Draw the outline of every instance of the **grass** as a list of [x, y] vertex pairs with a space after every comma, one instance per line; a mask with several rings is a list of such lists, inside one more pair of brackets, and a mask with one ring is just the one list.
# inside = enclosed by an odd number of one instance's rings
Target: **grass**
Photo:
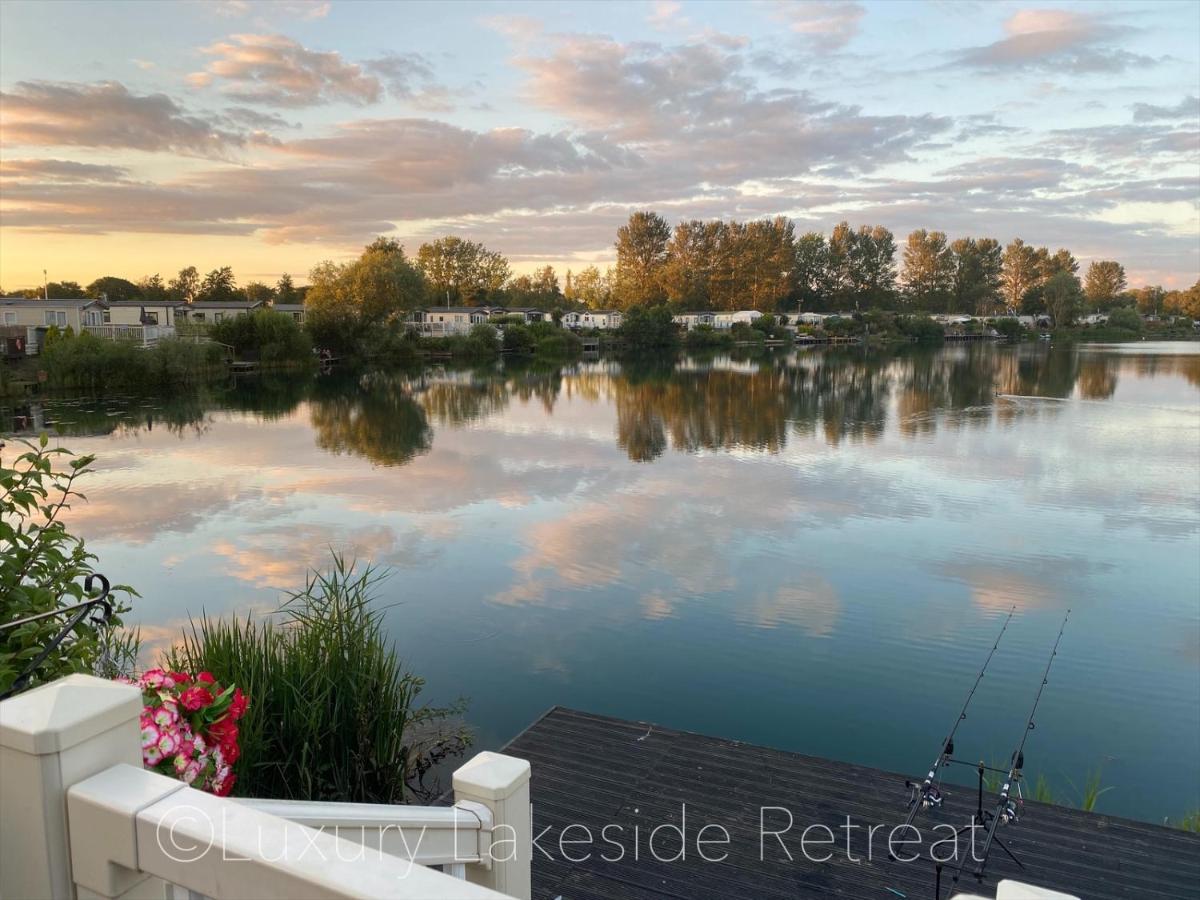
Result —
[[336, 555], [328, 571], [310, 574], [303, 589], [287, 595], [277, 618], [232, 620], [202, 618], [186, 631], [181, 644], [168, 653], [169, 667], [190, 672], [209, 671], [222, 683], [239, 685], [252, 701], [239, 730], [242, 754], [236, 769], [238, 795], [290, 799], [384, 803], [402, 803], [427, 770], [445, 756], [460, 752], [469, 744], [469, 735], [456, 721], [459, 708], [443, 709], [417, 705], [424, 681], [406, 670], [382, 628], [382, 612], [373, 603], [381, 574], [371, 566], [360, 568]]

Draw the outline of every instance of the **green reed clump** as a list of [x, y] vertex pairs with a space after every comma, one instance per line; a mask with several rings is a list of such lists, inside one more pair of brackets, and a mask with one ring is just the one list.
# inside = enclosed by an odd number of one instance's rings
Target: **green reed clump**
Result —
[[240, 724], [241, 758], [236, 766], [238, 795], [290, 799], [384, 803], [402, 803], [408, 785], [445, 754], [462, 751], [470, 737], [456, 719], [461, 708], [444, 709], [417, 705], [424, 681], [406, 670], [383, 630], [380, 611], [372, 604], [380, 576], [373, 567], [360, 568], [335, 555], [329, 571], [310, 574], [303, 589], [287, 595], [276, 620], [247, 617], [244, 621], [200, 618], [168, 655], [170, 668], [189, 672], [210, 671], [220, 683], [239, 685], [250, 698], [250, 708]]

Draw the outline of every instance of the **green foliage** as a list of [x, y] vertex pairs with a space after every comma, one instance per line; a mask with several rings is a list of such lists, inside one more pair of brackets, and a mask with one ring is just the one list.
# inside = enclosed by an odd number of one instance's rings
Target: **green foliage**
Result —
[[942, 325], [927, 316], [898, 316], [895, 323], [899, 332], [906, 337], [915, 338], [918, 342], [929, 343], [937, 343], [943, 341], [945, 336], [945, 331]]
[[1078, 794], [1078, 800], [1077, 805], [1079, 809], [1090, 812], [1094, 811], [1099, 798], [1104, 794], [1114, 789], [1112, 786], [1106, 787], [1101, 787], [1102, 779], [1102, 771], [1099, 767], [1087, 774], [1081, 791], [1068, 779], [1072, 787]]
[[[105, 276], [95, 280], [88, 285], [86, 291], [87, 296], [93, 298], [105, 297], [108, 301], [125, 301], [138, 299], [141, 295], [138, 286], [126, 279], [114, 276]], [[51, 294], [51, 300], [55, 296]]]
[[1010, 340], [1019, 340], [1024, 336], [1025, 330], [1018, 319], [1011, 317], [1004, 317], [989, 322], [990, 326], [1006, 338]]
[[224, 371], [221, 347], [213, 343], [194, 344], [175, 340], [163, 340], [151, 348], [143, 348], [131, 342], [106, 340], [86, 333], [76, 336], [65, 336], [46, 345], [40, 357], [41, 365], [46, 370], [49, 385], [55, 388], [78, 389], [90, 391], [134, 391], [197, 383]]
[[719, 331], [709, 325], [701, 324], [686, 333], [683, 340], [685, 348], [689, 350], [728, 348], [734, 344], [734, 337], [727, 331]]
[[503, 345], [505, 350], [515, 353], [530, 353], [534, 351], [537, 339], [525, 324], [512, 323], [503, 325]]
[[357, 261], [343, 265], [326, 262], [314, 268], [310, 274], [311, 284], [305, 297], [306, 325], [317, 347], [330, 350], [339, 355], [353, 355], [371, 330], [399, 319], [408, 311], [420, 306], [424, 295], [424, 283], [421, 273], [410, 262], [399, 245], [384, 239], [369, 245]]
[[454, 720], [461, 708], [444, 709], [417, 705], [424, 681], [406, 670], [383, 630], [382, 613], [373, 603], [380, 576], [374, 568], [360, 568], [335, 555], [330, 570], [310, 575], [303, 589], [288, 595], [274, 621], [200, 619], [168, 655], [171, 669], [211, 672], [220, 683], [237, 683], [253, 701], [239, 727], [242, 753], [238, 766], [237, 794], [285, 799], [379, 803], [402, 803], [408, 787], [438, 759], [467, 747], [470, 735]]
[[1136, 310], [1126, 307], [1111, 310], [1107, 323], [1110, 328], [1119, 328], [1139, 333], [1143, 330], [1143, 322]]
[[[94, 572], [95, 556], [87, 551], [83, 541], [67, 531], [61, 517], [74, 500], [84, 498], [76, 489], [76, 481], [91, 471], [94, 456], [74, 456], [63, 448], [49, 448], [45, 434], [37, 444], [19, 440], [24, 449], [11, 466], [0, 460], [0, 621], [9, 622], [84, 601], [84, 580]], [[27, 685], [31, 687], [77, 672], [93, 672], [112, 678], [136, 657], [137, 637], [118, 633], [119, 614], [129, 610], [128, 599], [136, 593], [126, 585], [113, 587], [114, 618], [106, 628], [85, 621], [42, 662]], [[0, 633], [0, 691], [6, 690], [67, 622], [66, 617], [51, 617]]]
[[669, 308], [663, 304], [654, 306], [635, 306], [626, 311], [616, 333], [627, 350], [634, 351], [673, 349], [678, 346], [679, 335]]
[[209, 335], [215, 341], [232, 346], [239, 357], [258, 360], [267, 365], [277, 365], [293, 363], [308, 363], [312, 361], [312, 345], [310, 337], [295, 321], [291, 316], [268, 309], [260, 309], [248, 314], [229, 318], [212, 326]]
[[1168, 819], [1164, 822], [1167, 826], [1194, 833], [1200, 833], [1200, 810], [1196, 810], [1185, 815], [1179, 821], [1173, 821]]

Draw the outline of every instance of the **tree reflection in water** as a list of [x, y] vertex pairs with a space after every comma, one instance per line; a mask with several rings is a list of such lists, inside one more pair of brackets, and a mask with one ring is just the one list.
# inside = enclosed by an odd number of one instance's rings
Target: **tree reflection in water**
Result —
[[1115, 395], [1120, 378], [1179, 374], [1200, 388], [1200, 354], [1139, 353], [1136, 344], [1114, 350], [976, 344], [939, 348], [905, 347], [889, 351], [840, 350], [630, 360], [551, 365], [514, 361], [467, 370], [438, 366], [409, 372], [318, 378], [275, 376], [239, 380], [166, 398], [40, 399], [0, 406], [6, 430], [19, 434], [97, 435], [148, 432], [160, 427], [181, 435], [206, 431], [213, 409], [237, 410], [267, 421], [296, 415], [305, 402], [317, 445], [331, 452], [358, 455], [380, 465], [401, 465], [432, 449], [434, 426], [459, 427], [504, 414], [512, 404], [537, 404], [549, 419], [563, 398], [613, 407], [616, 443], [633, 462], [652, 462], [668, 450], [691, 452], [739, 449], [775, 454], [786, 448], [789, 435], [809, 439], [819, 435], [827, 444], [879, 441], [891, 419], [901, 437], [913, 439], [939, 430], [1007, 425], [1022, 417], [1058, 416], [1060, 404], [1023, 402], [1020, 398], [1107, 400]]

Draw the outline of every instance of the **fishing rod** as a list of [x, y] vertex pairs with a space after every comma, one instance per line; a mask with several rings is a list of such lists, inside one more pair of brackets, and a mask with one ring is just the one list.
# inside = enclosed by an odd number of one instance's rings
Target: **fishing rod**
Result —
[[923, 782], [919, 785], [912, 781], [906, 781], [905, 786], [911, 791], [907, 816], [902, 827], [909, 828], [920, 810], [941, 806], [943, 801], [940, 789], [934, 782], [940, 769], [947, 764], [954, 751], [954, 736], [958, 727], [967, 716], [967, 710], [995, 652], [1015, 612], [1015, 604], [1005, 619], [992, 647], [985, 660], [948, 735], [942, 743], [940, 750]]
[[[1020, 797], [1019, 781], [1024, 764], [1023, 748], [1029, 734], [1035, 727], [1034, 719], [1044, 688], [1048, 682], [1048, 675], [1063, 635], [1070, 613], [1068, 609], [1053, 647], [1023, 733], [1020, 741], [1010, 760], [1010, 764], [993, 811], [983, 847], [974, 874], [977, 880], [982, 881], [992, 843], [997, 842], [1012, 856], [996, 835], [999, 824], [1015, 823], [1018, 819], [1017, 805], [1010, 798], [1013, 785], [1017, 783], [1017, 792]], [[974, 836], [972, 832], [972, 848], [959, 864], [952, 881], [956, 885], [969, 857], [974, 856]], [[1013, 856], [1014, 862], [1021, 863]]]

